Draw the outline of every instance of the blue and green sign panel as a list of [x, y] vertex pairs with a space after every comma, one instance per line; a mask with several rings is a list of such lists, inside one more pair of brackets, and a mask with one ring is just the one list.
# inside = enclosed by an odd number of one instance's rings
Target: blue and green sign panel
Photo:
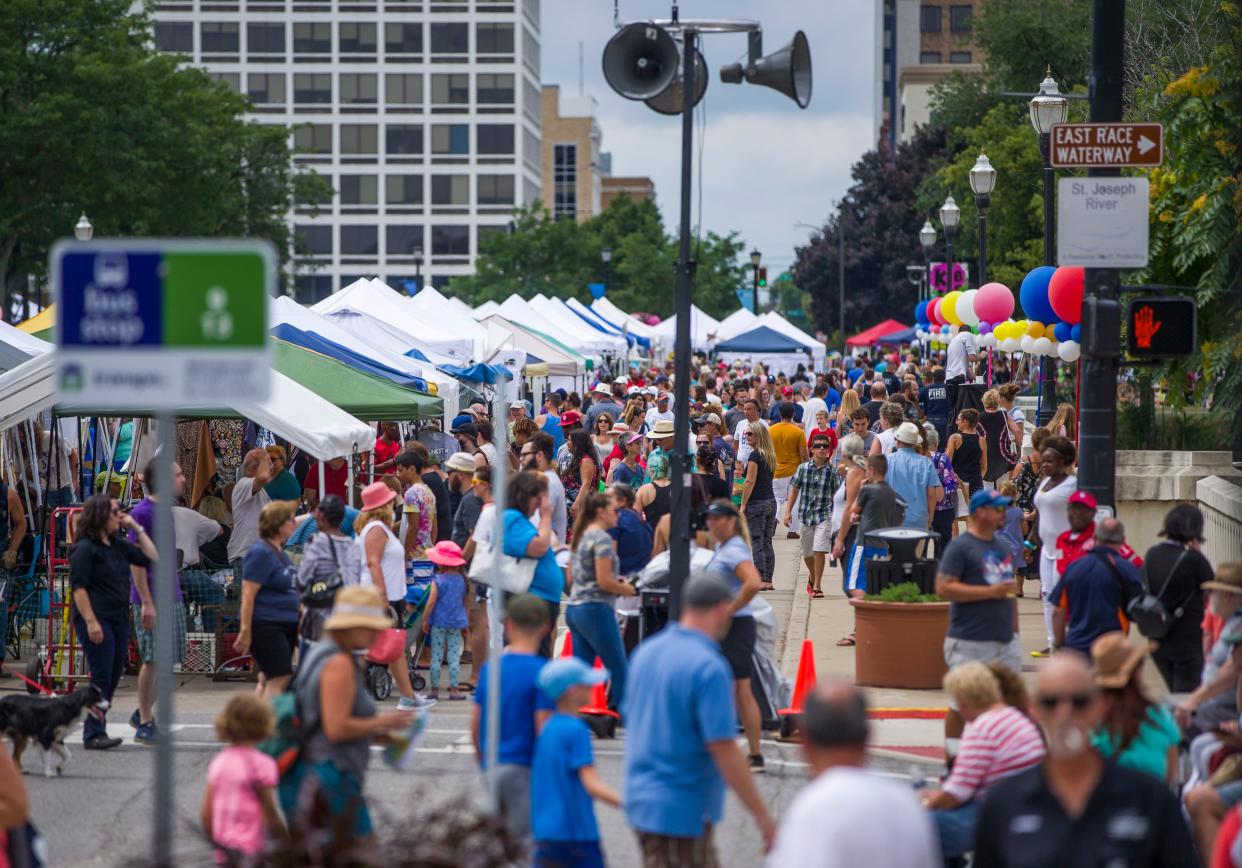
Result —
[[180, 240], [122, 239], [91, 242], [60, 241], [51, 252], [50, 272], [58, 300], [58, 400], [70, 406], [86, 404], [102, 409], [169, 410], [227, 406], [236, 401], [265, 400], [270, 386], [271, 355], [268, 340], [268, 303], [275, 281], [276, 255], [270, 243], [250, 240]]

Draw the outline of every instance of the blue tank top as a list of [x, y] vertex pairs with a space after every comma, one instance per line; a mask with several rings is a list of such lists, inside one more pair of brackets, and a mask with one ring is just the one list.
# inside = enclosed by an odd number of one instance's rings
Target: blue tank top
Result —
[[565, 439], [563, 431], [560, 425], [560, 417], [547, 414], [541, 429], [543, 432], [547, 433], [553, 438], [554, 444], [554, 450], [559, 450], [563, 444]]

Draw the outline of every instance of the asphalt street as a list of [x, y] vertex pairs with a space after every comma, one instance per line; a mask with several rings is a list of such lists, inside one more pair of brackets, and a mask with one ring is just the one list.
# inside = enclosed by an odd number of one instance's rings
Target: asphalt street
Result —
[[[131, 742], [132, 731], [125, 722], [132, 704], [132, 691], [119, 691], [109, 732], [127, 739], [123, 746], [105, 753], [83, 751], [79, 732], [68, 741], [72, 761], [62, 778], [44, 779], [38, 751], [27, 752], [25, 762], [34, 820], [48, 839], [50, 864], [59, 867], [132, 865], [148, 852], [152, 826], [152, 778], [155, 750]], [[371, 763], [366, 792], [378, 825], [391, 828], [407, 822], [411, 808], [464, 797], [484, 801], [485, 793], [468, 735], [470, 704], [441, 702], [433, 711], [431, 724], [413, 770], [403, 773], [391, 771], [377, 755]], [[214, 709], [223, 705], [223, 695], [239, 687], [201, 682], [181, 686], [174, 729], [175, 759], [176, 864], [190, 866], [213, 864], [209, 848], [200, 836], [197, 818], [207, 766], [218, 747], [211, 722]], [[758, 778], [759, 789], [777, 817], [807, 779], [807, 770], [795, 747], [765, 739], [768, 772]], [[755, 827], [739, 803], [730, 796], [725, 820], [716, 831], [717, 846], [724, 865], [751, 866], [762, 864], [762, 846]], [[608, 864], [622, 868], [639, 865], [635, 841], [620, 812], [601, 805], [596, 807]], [[594, 742], [596, 761], [602, 777], [620, 790], [624, 740], [623, 730], [620, 739]], [[879, 769], [904, 776], [910, 765], [877, 758]]]

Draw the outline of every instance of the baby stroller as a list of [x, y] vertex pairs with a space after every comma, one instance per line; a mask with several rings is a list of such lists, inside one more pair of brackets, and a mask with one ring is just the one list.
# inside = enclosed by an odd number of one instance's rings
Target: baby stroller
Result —
[[[416, 692], [426, 688], [426, 679], [415, 671], [426, 638], [421, 629], [420, 621], [430, 597], [435, 568], [431, 561], [413, 561], [407, 569], [404, 623], [399, 623], [395, 607], [391, 612], [396, 628], [415, 632], [416, 640], [412, 656], [406, 649], [406, 657], [411, 683]], [[367, 656], [367, 689], [377, 701], [383, 701], [390, 697], [393, 686], [393, 680], [387, 664], [376, 662]]]

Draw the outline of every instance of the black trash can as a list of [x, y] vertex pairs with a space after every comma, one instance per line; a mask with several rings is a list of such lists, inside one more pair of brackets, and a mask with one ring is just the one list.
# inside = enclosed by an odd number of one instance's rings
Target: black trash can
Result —
[[867, 593], [878, 594], [886, 587], [906, 582], [915, 582], [922, 593], [934, 593], [937, 561], [919, 557], [917, 551], [921, 544], [927, 552], [931, 547], [931, 542], [939, 539], [939, 534], [931, 531], [902, 527], [892, 527], [869, 532], [865, 537], [865, 545], [873, 547], [887, 547], [889, 554], [887, 558], [869, 561], [866, 566]]

